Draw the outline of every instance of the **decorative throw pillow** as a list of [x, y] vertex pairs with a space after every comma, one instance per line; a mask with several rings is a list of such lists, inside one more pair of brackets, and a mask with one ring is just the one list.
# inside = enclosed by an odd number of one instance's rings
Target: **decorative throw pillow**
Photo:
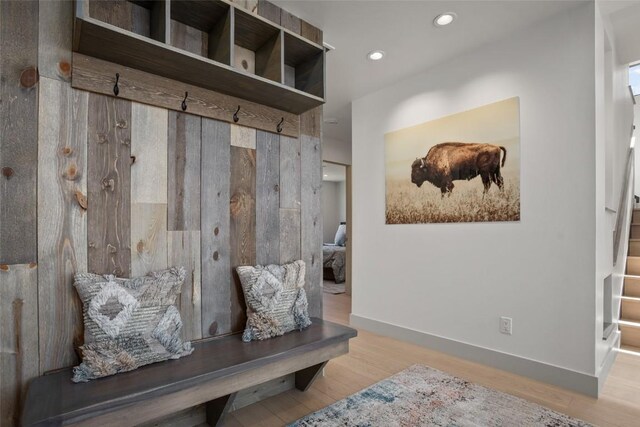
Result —
[[185, 276], [185, 269], [181, 267], [152, 273], [147, 276], [128, 279], [117, 278], [112, 275], [100, 275], [85, 273], [76, 274], [74, 285], [83, 303], [84, 331], [84, 344], [80, 348], [82, 355], [82, 363], [73, 369], [73, 382], [81, 382], [132, 370], [147, 364], [178, 358], [191, 354], [193, 350], [190, 342], [183, 342], [181, 338], [182, 321], [175, 302], [181, 290]]
[[334, 240], [334, 244], [338, 246], [345, 246], [346, 242], [346, 224], [342, 223], [344, 224], [340, 224], [337, 230]]
[[304, 262], [300, 260], [285, 265], [249, 266], [236, 267], [242, 284], [247, 306], [247, 323], [242, 339], [246, 342], [253, 340], [261, 340], [282, 335], [296, 329], [301, 330], [309, 326], [311, 322], [308, 313], [308, 304], [304, 288], [305, 266]]

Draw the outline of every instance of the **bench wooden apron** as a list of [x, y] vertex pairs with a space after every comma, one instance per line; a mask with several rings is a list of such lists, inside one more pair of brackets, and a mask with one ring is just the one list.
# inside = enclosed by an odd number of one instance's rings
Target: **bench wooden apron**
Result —
[[329, 360], [348, 352], [349, 340], [358, 334], [355, 329], [318, 319], [312, 319], [313, 324], [305, 330], [292, 332], [277, 338], [247, 343], [241, 341], [240, 335], [221, 337], [194, 344], [195, 350], [192, 355], [180, 359], [148, 365], [131, 372], [78, 384], [71, 382], [71, 368], [36, 378], [29, 385], [23, 412], [22, 425], [29, 426], [83, 425], [88, 426], [127, 426], [157, 419], [199, 404], [206, 404], [207, 423], [211, 426], [219, 426], [232, 404], [237, 391], [295, 372], [295, 387], [303, 391], [307, 390]]

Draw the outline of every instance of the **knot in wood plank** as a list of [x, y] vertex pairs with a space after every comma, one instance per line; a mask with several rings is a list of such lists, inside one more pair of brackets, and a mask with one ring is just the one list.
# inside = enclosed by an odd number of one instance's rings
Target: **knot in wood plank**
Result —
[[62, 154], [67, 157], [71, 155], [73, 153], [73, 149], [72, 148], [67, 146], [68, 147], [64, 147], [62, 151]]
[[20, 86], [23, 88], [31, 88], [38, 82], [39, 78], [39, 74], [37, 68], [32, 66], [25, 69], [21, 72], [20, 79]]
[[10, 179], [14, 174], [14, 170], [10, 167], [6, 167], [2, 168], [2, 174], [5, 178]]
[[108, 253], [112, 254], [117, 253], [117, 248], [114, 246], [108, 243], [107, 248]]
[[78, 204], [83, 210], [87, 210], [88, 206], [88, 203], [87, 198], [81, 191], [77, 190], [76, 192], [75, 190], [75, 198]]
[[126, 120], [122, 119], [118, 119], [117, 121], [116, 119], [116, 128], [125, 129], [127, 128], [128, 124]]
[[78, 177], [77, 171], [77, 167], [75, 164], [71, 164], [63, 174], [64, 178], [70, 181], [75, 181]]
[[71, 76], [71, 72], [72, 68], [70, 63], [64, 60], [60, 61], [59, 61], [57, 66], [58, 70], [57, 70], [59, 75], [64, 78], [68, 80]]
[[108, 142], [107, 134], [103, 133], [99, 133], [97, 134], [98, 144], [103, 144]]
[[103, 191], [104, 190], [110, 189], [113, 192], [115, 188], [115, 181], [114, 179], [104, 178], [101, 183]]

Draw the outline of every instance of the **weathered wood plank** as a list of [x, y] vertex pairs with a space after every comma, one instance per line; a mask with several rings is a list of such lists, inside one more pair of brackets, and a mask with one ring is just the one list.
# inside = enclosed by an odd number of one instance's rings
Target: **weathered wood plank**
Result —
[[168, 142], [168, 223], [169, 230], [200, 230], [200, 179], [201, 145], [201, 118], [193, 115], [169, 111]]
[[83, 333], [82, 322], [82, 305], [73, 286], [74, 273], [87, 271], [87, 222], [86, 205], [82, 205], [87, 193], [87, 123], [88, 93], [72, 89], [68, 83], [43, 77], [40, 82], [38, 173], [38, 254], [39, 266], [38, 283], [40, 348], [40, 371], [45, 372], [73, 365], [78, 361], [73, 346], [82, 342]]
[[87, 177], [88, 199], [88, 271], [99, 274], [113, 274], [128, 277], [131, 269], [130, 232], [131, 209], [130, 198], [130, 183], [131, 105], [129, 101], [89, 93], [88, 124], [88, 158]]
[[193, 340], [202, 338], [201, 292], [201, 244], [199, 231], [170, 231], [168, 234], [168, 264], [170, 267], [175, 266], [181, 266], [185, 268], [187, 273], [178, 304], [183, 324], [183, 338], [187, 340]]
[[116, 64], [79, 54], [73, 53], [73, 74], [72, 85], [76, 88], [108, 95], [112, 95], [116, 72], [120, 74], [119, 86], [120, 90], [119, 97], [180, 112], [186, 90], [188, 94], [187, 104], [189, 113], [222, 121], [233, 123], [233, 113], [241, 106], [239, 115], [241, 125], [273, 132], [282, 118], [284, 118], [282, 135], [299, 137], [299, 115], [290, 113], [253, 102], [205, 89]]
[[323, 41], [323, 32], [318, 28], [303, 20], [300, 20], [300, 35], [305, 38], [317, 44], [322, 45]]
[[301, 34], [301, 20], [297, 17], [283, 9], [281, 10], [280, 25], [283, 27], [297, 34]]
[[239, 147], [243, 148], [256, 149], [256, 129], [249, 127], [236, 125], [232, 124], [230, 130], [231, 140], [230, 142], [232, 146]]
[[235, 45], [234, 48], [235, 55], [234, 56], [234, 67], [245, 71], [252, 74], [255, 74], [255, 52], [237, 45]]
[[280, 209], [279, 215], [280, 217], [280, 263], [283, 264], [295, 261], [301, 259], [301, 217], [299, 209]]
[[280, 220], [279, 216], [280, 194], [280, 152], [279, 135], [258, 130], [256, 138], [256, 212], [260, 213], [256, 218], [256, 263], [261, 265], [274, 264], [279, 264], [280, 256]]
[[231, 292], [232, 284], [230, 272], [231, 265], [230, 238], [231, 234], [229, 209], [230, 193], [230, 124], [208, 119], [203, 119], [202, 124], [201, 189], [201, 235], [202, 301], [202, 337], [231, 333]]
[[301, 186], [301, 166], [300, 139], [281, 136], [280, 139], [280, 207], [288, 209], [300, 209]]
[[282, 24], [281, 23], [281, 9], [274, 4], [266, 0], [258, 0], [257, 11], [258, 15], [263, 17], [278, 25]]
[[309, 315], [318, 317], [322, 315], [322, 209], [320, 200], [322, 183], [322, 151], [319, 137], [314, 137], [303, 134], [300, 138], [302, 172], [301, 185], [301, 210], [300, 214], [301, 234], [301, 254], [306, 266], [306, 275], [305, 286], [309, 302]]
[[20, 2], [4, 1], [0, 3], [0, 54], [2, 65], [0, 71], [0, 188], [0, 264], [23, 264], [37, 261], [36, 213], [37, 157], [37, 120], [38, 106], [37, 102], [38, 20], [33, 18], [38, 16], [38, 2], [30, 1]]
[[38, 35], [39, 39], [38, 60], [38, 71], [41, 77], [46, 77], [68, 81], [71, 77], [71, 60], [73, 20], [73, 7], [74, 5], [72, 1], [61, 1], [39, 0], [39, 15], [38, 20], [39, 28]]
[[0, 265], [0, 326], [0, 383], [0, 425], [9, 427], [19, 425], [21, 407], [24, 401], [27, 383], [39, 374], [38, 349], [38, 308], [37, 269], [35, 264], [21, 265]]
[[89, 1], [89, 10], [90, 16], [99, 20], [146, 37], [150, 37], [151, 33], [150, 29], [151, 11], [137, 4], [124, 0], [102, 0], [98, 1]]
[[132, 277], [142, 276], [154, 271], [159, 271], [168, 267], [167, 260], [167, 208], [166, 204], [158, 203], [131, 203], [131, 273]]
[[173, 46], [201, 56], [207, 57], [208, 51], [208, 34], [201, 31], [196, 28], [189, 26], [175, 20], [171, 20], [171, 29], [170, 34], [172, 47]]
[[166, 109], [159, 108], [137, 103], [132, 103], [131, 110], [131, 199], [132, 203], [167, 203], [167, 139], [168, 113]]
[[231, 261], [233, 280], [231, 291], [231, 328], [233, 333], [244, 329], [246, 318], [245, 312], [246, 308], [241, 284], [235, 268], [244, 265], [255, 265], [256, 259], [256, 150], [232, 146], [231, 151], [230, 223]]

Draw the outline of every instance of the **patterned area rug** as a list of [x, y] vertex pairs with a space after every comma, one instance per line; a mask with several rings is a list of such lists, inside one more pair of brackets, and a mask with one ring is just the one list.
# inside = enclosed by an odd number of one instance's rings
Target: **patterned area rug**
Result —
[[582, 421], [553, 411], [531, 402], [454, 377], [440, 371], [420, 365], [415, 365], [372, 386], [292, 423], [289, 427], [312, 426], [332, 427], [337, 426], [379, 427], [450, 426], [543, 426], [553, 427], [568, 426], [582, 427], [590, 425]]
[[345, 293], [345, 283], [337, 284], [332, 281], [323, 281], [323, 291], [327, 293], [334, 294], [340, 294]]

